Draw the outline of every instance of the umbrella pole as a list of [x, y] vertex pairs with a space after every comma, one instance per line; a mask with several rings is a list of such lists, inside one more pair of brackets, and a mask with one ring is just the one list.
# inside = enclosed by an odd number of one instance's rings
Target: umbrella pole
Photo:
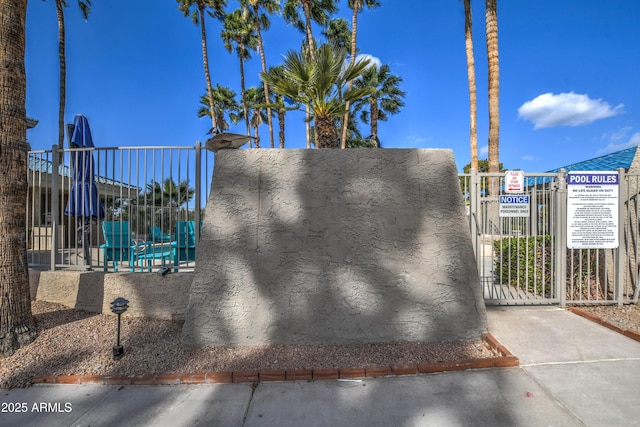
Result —
[[91, 221], [86, 219], [81, 227], [82, 233], [82, 242], [84, 254], [84, 260], [85, 264], [88, 268], [88, 270], [92, 270], [91, 249], [89, 241], [90, 230], [91, 226]]

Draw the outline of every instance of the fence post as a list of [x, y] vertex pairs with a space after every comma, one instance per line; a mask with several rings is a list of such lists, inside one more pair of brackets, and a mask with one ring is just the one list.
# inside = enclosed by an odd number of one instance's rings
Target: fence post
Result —
[[555, 229], [556, 243], [555, 250], [556, 266], [555, 270], [556, 280], [556, 288], [558, 293], [560, 307], [565, 307], [566, 303], [567, 251], [566, 231], [567, 223], [566, 190], [566, 175], [564, 169], [560, 169], [557, 176], [556, 199]]
[[59, 148], [57, 144], [52, 146], [52, 159], [51, 182], [51, 220], [52, 230], [50, 248], [51, 248], [50, 265], [50, 270], [55, 271], [57, 262], [58, 252], [58, 231], [60, 208], [60, 182], [59, 167], [61, 160], [61, 153], [63, 156], [63, 152], [59, 152]]
[[195, 173], [196, 177], [195, 182], [195, 223], [196, 243], [199, 243], [200, 239], [201, 231], [200, 223], [201, 219], [201, 200], [202, 178], [202, 170], [201, 166], [202, 152], [202, 146], [200, 141], [196, 141], [195, 148]]
[[617, 170], [619, 174], [618, 189], [619, 187], [618, 196], [618, 247], [616, 250], [616, 261], [614, 275], [614, 288], [618, 306], [621, 307], [624, 301], [624, 287], [625, 287], [623, 274], [624, 268], [624, 263], [628, 262], [628, 256], [622, 256], [627, 254], [623, 248], [625, 232], [626, 214], [624, 207], [628, 198], [625, 189], [627, 187], [621, 184], [626, 180], [624, 167]]

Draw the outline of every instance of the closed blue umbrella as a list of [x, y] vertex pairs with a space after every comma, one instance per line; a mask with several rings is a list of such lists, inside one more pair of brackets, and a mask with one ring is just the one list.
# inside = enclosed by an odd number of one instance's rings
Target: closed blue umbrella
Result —
[[[69, 216], [73, 216], [81, 220], [82, 224], [78, 229], [78, 234], [82, 234], [82, 241], [87, 265], [91, 266], [90, 250], [88, 242], [88, 237], [91, 221], [98, 221], [103, 219], [105, 215], [104, 207], [98, 196], [98, 192], [95, 180], [95, 166], [92, 152], [87, 150], [71, 152], [72, 182], [69, 199], [64, 213]], [[70, 143], [71, 148], [90, 148], [94, 147], [88, 120], [83, 115], [77, 115], [74, 119], [74, 127]]]

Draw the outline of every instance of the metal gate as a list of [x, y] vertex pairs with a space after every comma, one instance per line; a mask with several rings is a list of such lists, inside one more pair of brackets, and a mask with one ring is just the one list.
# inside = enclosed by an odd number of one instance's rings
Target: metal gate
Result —
[[522, 215], [509, 215], [502, 205], [500, 197], [505, 195], [505, 174], [473, 173], [460, 175], [460, 182], [466, 202], [470, 229], [485, 301], [489, 305], [566, 304], [618, 304], [638, 302], [640, 253], [637, 246], [640, 239], [639, 215], [640, 209], [640, 176], [627, 174], [620, 169], [618, 234], [619, 245], [618, 249], [567, 249], [567, 191], [565, 170], [555, 173], [524, 173], [524, 184], [520, 195], [528, 197], [528, 207]]

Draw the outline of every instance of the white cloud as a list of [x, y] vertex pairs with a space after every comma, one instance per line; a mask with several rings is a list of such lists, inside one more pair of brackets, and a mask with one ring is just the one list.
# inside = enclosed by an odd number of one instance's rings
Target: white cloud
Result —
[[369, 54], [360, 54], [356, 56], [356, 60], [367, 59], [370, 61], [370, 66], [374, 64], [376, 68], [380, 68], [380, 67], [382, 63], [380, 59]]
[[617, 142], [621, 140], [617, 136], [617, 134], [612, 135], [610, 139], [611, 141], [605, 148], [598, 150], [597, 154], [601, 155], [618, 151], [628, 148], [640, 145], [640, 132], [636, 132], [625, 142]]
[[488, 145], [486, 145], [479, 148], [478, 157], [484, 159], [486, 159], [488, 155]]
[[518, 109], [519, 117], [534, 123], [535, 129], [559, 126], [575, 126], [586, 125], [596, 120], [614, 116], [623, 112], [625, 106], [621, 104], [613, 108], [606, 102], [601, 99], [593, 100], [588, 95], [576, 94], [571, 92], [558, 94], [548, 93], [540, 95], [532, 100], [526, 102]]
[[536, 159], [533, 156], [529, 155], [524, 155], [522, 158], [522, 160], [527, 161], [533, 161]]

